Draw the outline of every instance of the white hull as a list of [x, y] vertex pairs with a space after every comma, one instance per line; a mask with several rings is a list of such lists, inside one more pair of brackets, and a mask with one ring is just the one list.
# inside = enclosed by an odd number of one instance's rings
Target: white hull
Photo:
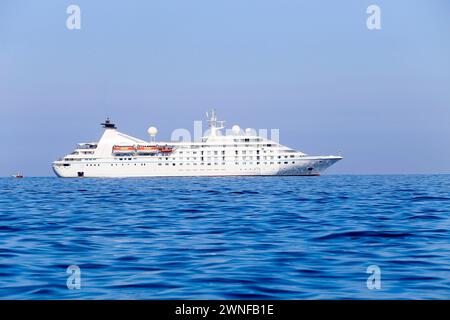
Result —
[[72, 163], [70, 167], [58, 166], [53, 166], [54, 171], [57, 176], [65, 178], [74, 178], [78, 177], [93, 178], [114, 178], [137, 177], [165, 177], [188, 176], [281, 176], [285, 175], [304, 176], [314, 176], [319, 175], [326, 169], [342, 158], [339, 157], [328, 156], [324, 157], [312, 157], [294, 161], [289, 164], [271, 165], [246, 165], [246, 166], [230, 164], [231, 165], [192, 165], [180, 165], [178, 164], [160, 165], [156, 162], [130, 161], [124, 162], [106, 161], [98, 163], [94, 166], [81, 163]]

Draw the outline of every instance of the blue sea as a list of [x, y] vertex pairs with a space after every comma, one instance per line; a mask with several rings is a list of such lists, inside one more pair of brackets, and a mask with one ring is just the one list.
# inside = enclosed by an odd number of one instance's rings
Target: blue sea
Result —
[[[116, 179], [0, 178], [0, 299], [450, 299], [450, 175], [381, 175], [375, 176], [326, 175], [319, 177], [250, 177]], [[80, 269], [79, 289], [68, 286], [68, 266], [76, 266]], [[367, 286], [368, 266], [378, 267], [379, 289]]]

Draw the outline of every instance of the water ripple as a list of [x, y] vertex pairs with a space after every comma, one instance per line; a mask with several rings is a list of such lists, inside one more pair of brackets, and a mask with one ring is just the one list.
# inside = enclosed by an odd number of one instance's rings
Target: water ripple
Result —
[[[334, 299], [429, 298], [448, 299], [450, 290], [449, 272], [450, 240], [450, 175], [421, 176], [325, 176], [307, 179], [299, 177], [107, 179], [60, 179], [52, 178], [0, 179], [0, 297], [6, 299], [209, 299]], [[377, 264], [382, 270], [382, 290], [367, 290], [367, 266]], [[68, 290], [66, 268], [76, 264], [81, 269], [82, 289]]]

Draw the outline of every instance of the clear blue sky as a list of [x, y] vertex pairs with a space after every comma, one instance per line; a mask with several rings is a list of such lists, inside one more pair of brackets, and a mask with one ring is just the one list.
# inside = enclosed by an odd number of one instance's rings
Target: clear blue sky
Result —
[[[52, 175], [50, 162], [71, 151], [77, 142], [97, 140], [102, 131], [99, 123], [108, 115], [114, 119], [122, 131], [145, 139], [148, 125], [156, 125], [160, 130], [159, 139], [168, 139], [173, 128], [192, 127], [193, 120], [202, 119], [206, 109], [214, 105], [222, 119], [242, 127], [280, 128], [281, 143], [311, 154], [331, 154], [341, 151], [345, 159], [328, 171], [335, 173], [450, 173], [450, 2], [446, 0], [308, 0], [215, 0], [103, 1], [97, 0], [45, 1], [2, 0], [0, 4], [0, 135], [3, 151], [0, 160], [0, 176], [20, 171], [29, 176]], [[382, 31], [369, 31], [366, 27], [366, 7], [371, 4], [380, 5], [382, 12]], [[82, 12], [82, 30], [70, 31], [66, 28], [66, 7], [78, 3]]]

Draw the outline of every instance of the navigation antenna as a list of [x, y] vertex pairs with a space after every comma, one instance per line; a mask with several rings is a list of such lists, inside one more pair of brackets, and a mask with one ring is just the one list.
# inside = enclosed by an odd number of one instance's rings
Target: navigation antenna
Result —
[[217, 131], [224, 128], [225, 126], [225, 121], [218, 121], [217, 118], [216, 111], [214, 108], [209, 111], [206, 112], [206, 116], [208, 120], [208, 124], [211, 134], [211, 136], [215, 136], [217, 135]]

